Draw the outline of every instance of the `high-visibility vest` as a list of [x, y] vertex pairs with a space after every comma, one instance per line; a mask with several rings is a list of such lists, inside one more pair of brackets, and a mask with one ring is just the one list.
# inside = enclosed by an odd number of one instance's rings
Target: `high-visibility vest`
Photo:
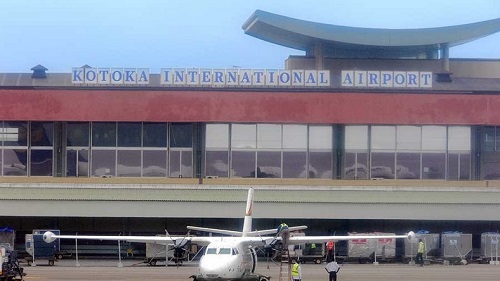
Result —
[[314, 243], [312, 243], [310, 247], [311, 249], [315, 249], [316, 248], [316, 244]]
[[299, 276], [299, 265], [298, 263], [294, 263], [292, 266], [292, 276]]
[[423, 254], [425, 250], [425, 246], [423, 242], [419, 242], [418, 253], [422, 253]]
[[329, 250], [333, 250], [334, 246], [334, 242], [332, 241], [328, 241], [327, 244], [327, 249]]

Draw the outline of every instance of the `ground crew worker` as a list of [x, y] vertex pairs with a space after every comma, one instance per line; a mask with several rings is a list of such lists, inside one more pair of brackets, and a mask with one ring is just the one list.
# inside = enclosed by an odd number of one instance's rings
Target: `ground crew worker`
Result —
[[283, 223], [282, 223], [278, 226], [276, 236], [281, 236], [282, 238], [282, 244], [286, 247], [288, 243], [288, 238], [289, 240], [290, 234], [289, 229], [287, 224]]
[[296, 260], [293, 260], [292, 263], [292, 267], [291, 271], [292, 275], [292, 279], [295, 281], [300, 281], [301, 279], [301, 269], [300, 264], [298, 264]]
[[329, 273], [329, 281], [336, 281], [337, 279], [337, 273], [339, 272], [340, 268], [340, 267], [337, 262], [333, 261], [331, 261], [325, 266], [325, 270]]
[[328, 253], [327, 254], [327, 261], [329, 262], [333, 260], [334, 243], [334, 241], [328, 241], [327, 244], [326, 243]]
[[416, 263], [421, 265], [422, 267], [424, 264], [423, 255], [425, 251], [425, 245], [421, 238], [419, 240], [418, 249], [416, 257]]
[[315, 243], [311, 243], [310, 245], [310, 249], [309, 253], [310, 255], [314, 255], [315, 253], [316, 248], [316, 244]]

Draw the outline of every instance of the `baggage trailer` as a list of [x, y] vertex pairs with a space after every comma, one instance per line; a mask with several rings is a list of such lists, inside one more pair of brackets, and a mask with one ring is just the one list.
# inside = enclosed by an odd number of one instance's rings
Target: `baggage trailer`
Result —
[[499, 259], [500, 253], [499, 243], [500, 239], [500, 233], [486, 232], [488, 233], [482, 233], [481, 236], [480, 260], [480, 262], [488, 262], [491, 264], [500, 265]]
[[61, 235], [59, 230], [33, 230], [33, 234], [25, 234], [25, 242], [26, 250], [30, 256], [26, 258], [28, 265], [36, 266], [36, 261], [41, 260], [46, 260], [50, 266], [53, 266], [57, 260], [57, 256], [60, 252], [60, 240], [58, 239], [50, 243], [46, 243], [43, 239], [43, 234], [48, 231], [50, 231], [57, 235]]
[[[376, 262], [377, 260], [388, 261], [394, 261], [396, 257], [396, 239], [392, 238], [383, 238], [379, 239], [352, 239], [348, 241], [348, 260], [356, 260], [360, 263], [366, 263], [370, 261]], [[373, 233], [347, 233], [351, 236], [377, 235], [381, 236], [386, 235], [396, 235], [393, 233], [389, 233], [375, 232]]]
[[439, 233], [429, 233], [417, 232], [415, 235], [416, 239], [411, 241], [412, 240], [404, 239], [404, 255], [407, 260], [413, 261], [417, 254], [418, 248], [419, 238], [424, 242], [425, 250], [423, 255], [424, 263], [429, 263], [432, 261], [436, 261], [440, 256], [440, 250], [439, 245], [440, 241], [440, 237]]
[[442, 256], [446, 264], [452, 263], [453, 264], [467, 264], [467, 256], [469, 256], [469, 261], [472, 257], [472, 234], [465, 234], [458, 232], [446, 232], [441, 235], [441, 242]]

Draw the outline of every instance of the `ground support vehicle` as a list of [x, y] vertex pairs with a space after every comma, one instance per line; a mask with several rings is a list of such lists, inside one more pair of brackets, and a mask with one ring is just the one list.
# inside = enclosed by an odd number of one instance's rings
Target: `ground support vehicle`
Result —
[[30, 256], [25, 258], [28, 264], [31, 265], [36, 266], [36, 262], [42, 260], [46, 260], [50, 266], [53, 266], [57, 260], [57, 256], [60, 252], [60, 240], [58, 239], [50, 243], [46, 243], [43, 239], [43, 234], [48, 231], [50, 231], [59, 235], [61, 231], [57, 230], [33, 230], [33, 234], [25, 234], [25, 244], [26, 250]]
[[17, 258], [17, 251], [13, 250], [9, 244], [5, 243], [0, 245], [0, 281], [9, 280], [22, 280], [25, 275], [23, 268], [21, 267]]

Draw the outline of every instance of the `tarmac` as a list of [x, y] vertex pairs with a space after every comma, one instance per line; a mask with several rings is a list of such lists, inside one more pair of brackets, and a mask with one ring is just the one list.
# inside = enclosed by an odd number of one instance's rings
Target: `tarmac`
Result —
[[[119, 260], [80, 260], [78, 267], [74, 259], [59, 260], [54, 266], [48, 266], [45, 261], [38, 261], [34, 267], [23, 263], [21, 264], [27, 274], [23, 279], [29, 281], [46, 281], [51, 280], [80, 281], [97, 280], [115, 281], [134, 280], [163, 281], [167, 280], [171, 281], [190, 280], [190, 276], [198, 273], [197, 263], [186, 263], [180, 266], [160, 264], [156, 266], [149, 266], [138, 259], [134, 260], [130, 259], [122, 260], [120, 265]], [[479, 264], [457, 265], [430, 265], [422, 267], [405, 264], [344, 264], [341, 268], [337, 280], [341, 281], [354, 280], [387, 281], [447, 281], [473, 280], [484, 281], [500, 281], [500, 265]], [[328, 280], [328, 276], [324, 268], [325, 264], [302, 264], [302, 281], [323, 281]], [[271, 280], [279, 281], [279, 265], [262, 261], [258, 263], [257, 272], [261, 274], [271, 276]]]

